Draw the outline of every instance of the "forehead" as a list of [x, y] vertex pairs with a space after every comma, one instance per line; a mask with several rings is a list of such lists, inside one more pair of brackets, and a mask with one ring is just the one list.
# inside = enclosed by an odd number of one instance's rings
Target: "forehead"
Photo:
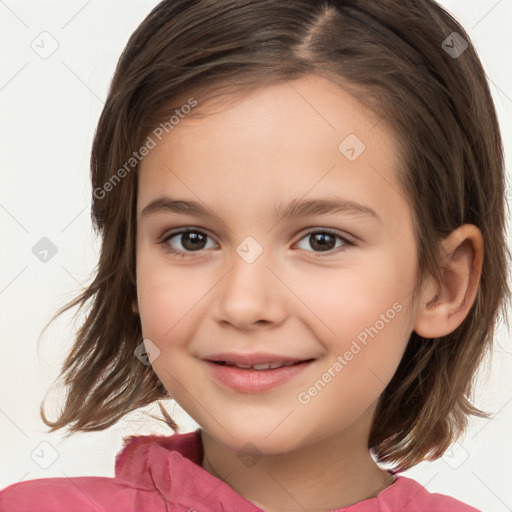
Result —
[[[301, 196], [311, 191], [316, 195], [331, 192], [359, 195], [362, 200], [377, 202], [377, 207], [386, 209], [390, 199], [403, 202], [404, 196], [398, 184], [397, 173], [399, 158], [396, 141], [391, 129], [377, 114], [365, 107], [343, 87], [319, 76], [310, 75], [297, 80], [268, 84], [248, 92], [221, 96], [210, 102], [201, 102], [200, 95], [195, 96], [198, 102], [191, 115], [183, 115], [169, 132], [165, 133], [140, 164], [138, 208], [139, 216], [145, 204], [159, 194], [169, 193], [229, 207], [230, 200], [236, 199], [238, 204], [254, 207], [270, 200]], [[179, 98], [184, 104], [189, 97], [184, 95]]]

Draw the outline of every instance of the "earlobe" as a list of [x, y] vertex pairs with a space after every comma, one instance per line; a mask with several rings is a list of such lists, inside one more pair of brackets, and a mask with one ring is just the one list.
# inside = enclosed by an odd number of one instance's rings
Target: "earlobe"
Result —
[[437, 284], [431, 278], [426, 284], [422, 293], [415, 320], [414, 331], [420, 336], [426, 338], [435, 338], [447, 335], [452, 332], [463, 322], [475, 300], [480, 280], [484, 251], [482, 234], [475, 225], [465, 224], [456, 229], [442, 241], [443, 256], [440, 263], [441, 283]]

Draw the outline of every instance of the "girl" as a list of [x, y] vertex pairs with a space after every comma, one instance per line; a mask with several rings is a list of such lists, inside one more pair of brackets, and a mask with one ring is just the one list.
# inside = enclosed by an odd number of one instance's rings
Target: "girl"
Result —
[[[77, 305], [91, 307], [61, 373], [69, 391], [64, 408], [55, 422], [42, 415], [51, 432], [67, 426], [71, 432], [104, 430], [132, 410], [172, 396], [202, 427], [193, 432], [163, 436], [131, 436], [116, 458], [116, 477], [49, 478], [15, 483], [0, 492], [1, 511], [341, 511], [473, 511], [477, 509], [447, 496], [431, 493], [400, 472], [424, 460], [438, 459], [466, 428], [468, 415], [486, 416], [469, 401], [476, 370], [492, 343], [495, 323], [507, 300], [503, 153], [495, 111], [480, 61], [463, 28], [434, 1], [250, 0], [165, 0], [139, 25], [120, 58], [92, 147], [92, 215], [103, 242], [94, 283], [57, 314]], [[166, 423], [177, 433], [177, 425], [161, 406]]]

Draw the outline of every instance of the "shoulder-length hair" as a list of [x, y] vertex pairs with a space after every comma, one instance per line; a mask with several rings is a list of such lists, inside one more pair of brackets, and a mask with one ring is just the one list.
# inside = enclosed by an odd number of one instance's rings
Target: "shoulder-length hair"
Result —
[[[179, 105], [178, 98], [193, 98], [200, 103], [223, 90], [248, 90], [278, 81], [291, 80], [313, 73], [338, 82], [387, 121], [399, 140], [402, 166], [397, 175], [414, 213], [417, 250], [419, 256], [418, 287], [427, 275], [440, 280], [440, 240], [464, 223], [476, 225], [483, 234], [485, 253], [478, 295], [463, 323], [448, 336], [424, 340], [413, 331], [398, 369], [380, 397], [368, 444], [378, 461], [396, 463], [403, 471], [423, 460], [436, 460], [466, 428], [469, 415], [489, 416], [471, 403], [476, 372], [492, 344], [497, 323], [511, 294], [507, 284], [507, 260], [511, 257], [505, 242], [505, 185], [502, 143], [495, 109], [482, 65], [465, 30], [444, 10], [432, 0], [296, 0], [288, 3], [269, 0], [166, 0], [158, 4], [134, 32], [120, 57], [94, 137], [91, 159], [92, 197], [92, 221], [102, 241], [98, 266], [91, 284], [50, 319], [76, 306], [89, 308], [60, 374], [68, 394], [57, 421], [48, 421], [41, 403], [41, 416], [52, 431], [68, 426], [68, 432], [104, 430], [132, 410], [170, 397], [151, 367], [134, 358], [134, 350], [142, 341], [140, 318], [131, 308], [136, 296], [135, 251], [137, 182], [138, 161], [134, 156], [157, 126], [166, 126]], [[166, 423], [176, 431], [177, 425], [159, 404]]]

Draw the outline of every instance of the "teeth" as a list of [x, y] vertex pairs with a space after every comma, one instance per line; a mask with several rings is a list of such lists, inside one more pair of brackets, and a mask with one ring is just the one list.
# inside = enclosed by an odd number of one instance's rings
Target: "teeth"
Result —
[[291, 362], [275, 363], [265, 363], [253, 365], [247, 364], [241, 364], [229, 362], [225, 362], [226, 366], [231, 366], [229, 367], [235, 366], [242, 369], [248, 369], [261, 370], [274, 369], [279, 368], [284, 366], [286, 367], [294, 365], [296, 363], [289, 361]]
[[[252, 365], [252, 368], [258, 370], [263, 370], [268, 369], [271, 367], [270, 363], [264, 363], [262, 364]], [[275, 365], [274, 368], [276, 367]]]

